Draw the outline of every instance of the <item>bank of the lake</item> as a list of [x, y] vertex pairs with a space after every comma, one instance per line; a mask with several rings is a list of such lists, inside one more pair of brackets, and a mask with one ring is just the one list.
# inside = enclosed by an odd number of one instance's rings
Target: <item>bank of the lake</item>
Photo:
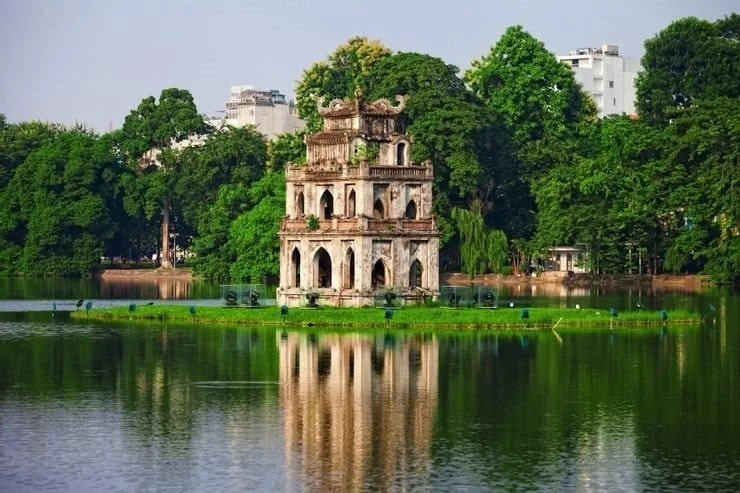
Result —
[[316, 309], [300, 308], [290, 308], [284, 317], [279, 308], [273, 306], [254, 308], [231, 308], [221, 307], [156, 305], [117, 307], [71, 312], [73, 318], [150, 320], [155, 321], [186, 321], [200, 323], [217, 323], [267, 325], [314, 326], [357, 328], [368, 328], [386, 324], [399, 328], [482, 329], [549, 329], [553, 327], [624, 327], [657, 326], [665, 323], [676, 324], [694, 324], [701, 321], [701, 314], [684, 310], [656, 311], [625, 311], [614, 314], [604, 309], [534, 308], [500, 308], [496, 309], [470, 308], [453, 309], [441, 307], [406, 307], [388, 310], [381, 308], [347, 308], [321, 307]]

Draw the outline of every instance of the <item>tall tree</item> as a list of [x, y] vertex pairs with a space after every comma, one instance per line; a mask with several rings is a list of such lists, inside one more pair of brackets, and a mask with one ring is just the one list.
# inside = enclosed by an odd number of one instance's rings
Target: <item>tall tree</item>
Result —
[[572, 71], [547, 50], [542, 42], [533, 37], [519, 25], [508, 28], [486, 56], [474, 62], [472, 68], [467, 71], [464, 78], [474, 92], [501, 116], [512, 133], [513, 143], [516, 149], [522, 149], [526, 144], [546, 138], [564, 138], [573, 134], [581, 123], [593, 121], [595, 114], [595, 105], [575, 81]]
[[328, 99], [339, 98], [351, 98], [357, 88], [367, 93], [367, 79], [374, 66], [384, 58], [390, 56], [391, 51], [378, 41], [368, 39], [364, 37], [353, 37], [344, 44], [339, 46], [325, 61], [316, 62], [312, 66], [305, 70], [296, 88], [296, 104], [301, 118], [305, 121], [309, 132], [314, 132], [321, 129], [322, 121], [315, 104], [313, 97], [324, 97]]
[[691, 17], [675, 21], [655, 36], [645, 42], [645, 53], [642, 59], [643, 70], [636, 80], [638, 113], [644, 118], [657, 123], [668, 123], [670, 109], [690, 107], [697, 99], [709, 100], [719, 97], [740, 98], [740, 85], [738, 81], [740, 74], [740, 15], [734, 13], [728, 17], [712, 22]]
[[135, 205], [139, 210], [130, 212], [134, 215], [143, 210], [147, 217], [152, 218], [160, 209], [162, 214], [161, 233], [162, 257], [162, 267], [171, 267], [169, 246], [170, 218], [176, 173], [179, 167], [178, 155], [171, 148], [174, 143], [181, 142], [190, 136], [207, 133], [207, 128], [202, 117], [197, 111], [192, 96], [187, 90], [172, 88], [163, 90], [158, 101], [151, 97], [146, 97], [125, 119], [122, 129], [120, 147], [125, 154], [131, 166], [136, 169], [146, 191], [143, 201], [129, 201], [130, 205]]
[[[430, 159], [435, 169], [434, 212], [441, 231], [443, 246], [449, 241], [456, 231], [449, 212], [455, 207], [467, 208], [474, 199], [480, 201], [487, 212], [500, 207], [501, 191], [507, 186], [507, 138], [493, 113], [469, 90], [458, 76], [458, 69], [438, 58], [418, 53], [399, 53], [384, 59], [374, 67], [368, 80], [370, 100], [381, 97], [390, 98], [400, 94], [406, 96], [406, 107], [399, 119], [399, 130], [413, 136], [412, 158], [418, 162]], [[495, 218], [505, 217], [496, 213]]]

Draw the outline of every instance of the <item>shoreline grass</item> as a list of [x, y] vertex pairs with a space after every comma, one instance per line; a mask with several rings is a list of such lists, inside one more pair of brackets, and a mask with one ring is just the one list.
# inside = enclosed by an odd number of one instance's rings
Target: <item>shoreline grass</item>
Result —
[[[664, 322], [659, 311], [631, 311], [619, 312], [615, 318], [608, 309], [536, 308], [526, 308], [529, 318], [522, 318], [522, 308], [505, 308], [491, 309], [469, 308], [452, 309], [440, 307], [406, 307], [393, 310], [388, 319], [385, 308], [347, 308], [321, 307], [317, 309], [290, 308], [284, 321], [279, 307], [245, 308], [207, 307], [196, 306], [194, 316], [187, 305], [142, 305], [132, 311], [126, 306], [75, 312], [69, 315], [75, 319], [121, 320], [180, 321], [199, 323], [214, 323], [301, 326], [314, 327], [319, 326], [339, 328], [371, 328], [382, 326], [401, 328], [436, 329], [551, 329], [556, 323], [558, 328], [581, 327], [604, 327], [608, 328], [650, 326], [661, 326]], [[693, 324], [701, 321], [701, 314], [682, 310], [666, 310], [668, 324]]]

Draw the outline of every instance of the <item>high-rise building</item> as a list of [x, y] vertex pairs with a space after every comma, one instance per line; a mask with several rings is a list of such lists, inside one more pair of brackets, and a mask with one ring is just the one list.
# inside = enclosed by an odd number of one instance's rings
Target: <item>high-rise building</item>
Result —
[[636, 99], [635, 80], [641, 68], [639, 58], [620, 57], [618, 45], [603, 44], [600, 48], [581, 48], [570, 52], [564, 56], [557, 56], [558, 60], [570, 66], [574, 72], [576, 81], [580, 83], [586, 93], [591, 95], [596, 105], [599, 117], [615, 114], [623, 114], [632, 115], [636, 113], [635, 104]]
[[211, 120], [210, 124], [217, 125], [222, 122], [236, 127], [240, 127], [248, 124], [253, 125], [261, 132], [271, 139], [282, 133], [303, 129], [305, 124], [298, 118], [297, 107], [277, 90], [259, 90], [250, 85], [231, 86], [229, 99], [226, 103], [225, 115], [223, 120]]

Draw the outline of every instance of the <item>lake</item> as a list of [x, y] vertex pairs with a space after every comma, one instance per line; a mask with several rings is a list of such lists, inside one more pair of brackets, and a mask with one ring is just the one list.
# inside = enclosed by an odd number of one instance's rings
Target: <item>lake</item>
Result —
[[588, 306], [655, 309], [689, 308], [706, 314], [703, 324], [632, 329], [507, 332], [402, 331], [383, 328], [361, 331], [284, 330], [270, 327], [74, 322], [60, 309], [52, 318], [50, 303], [90, 299], [102, 304], [151, 299], [158, 303], [218, 303], [219, 286], [206, 283], [173, 286], [105, 285], [99, 281], [53, 281], [1, 280], [0, 285], [0, 491], [36, 491], [163, 490], [186, 491], [529, 490], [738, 490], [740, 484], [740, 297], [725, 289], [696, 292], [626, 289], [502, 288], [500, 298], [531, 306]]

